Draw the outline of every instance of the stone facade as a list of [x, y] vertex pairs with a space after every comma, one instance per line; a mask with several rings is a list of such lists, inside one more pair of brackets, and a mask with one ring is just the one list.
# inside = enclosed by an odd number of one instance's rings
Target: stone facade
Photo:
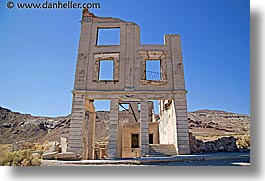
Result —
[[[108, 153], [108, 158], [115, 158], [120, 157], [119, 150], [119, 133], [118, 129], [119, 111], [119, 104], [125, 102], [133, 105], [133, 103], [140, 103], [140, 110], [137, 116], [139, 120], [140, 144], [140, 156], [148, 155], [149, 151], [149, 142], [150, 110], [147, 103], [151, 100], [171, 101], [173, 104], [172, 110], [175, 115], [172, 122], [173, 128], [170, 133], [178, 154], [189, 154], [189, 141], [187, 118], [186, 92], [184, 81], [184, 77], [180, 36], [173, 34], [165, 35], [165, 45], [142, 45], [140, 42], [140, 29], [137, 24], [110, 17], [98, 17], [91, 13], [90, 14], [86, 8], [83, 12], [80, 40], [79, 45], [73, 94], [72, 115], [70, 130], [69, 150], [82, 155], [83, 159], [93, 159], [94, 155], [93, 146], [95, 127], [95, 116], [90, 115], [87, 124], [84, 120], [86, 110], [92, 115], [94, 115], [95, 110], [93, 104], [94, 100], [110, 100], [110, 123]], [[100, 29], [111, 29], [117, 27], [120, 31], [120, 41], [119, 45], [97, 45], [98, 33]], [[100, 80], [100, 62], [108, 60], [113, 61], [113, 77], [109, 80]], [[155, 73], [160, 78], [156, 79], [149, 78], [146, 62], [154, 60], [160, 61], [160, 72]], [[168, 138], [164, 135], [164, 140]]]

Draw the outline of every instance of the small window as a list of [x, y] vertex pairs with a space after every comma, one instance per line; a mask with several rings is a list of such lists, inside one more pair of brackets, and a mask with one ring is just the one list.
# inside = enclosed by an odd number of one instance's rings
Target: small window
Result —
[[145, 74], [146, 80], [161, 80], [161, 64], [160, 60], [146, 60], [146, 67]]
[[159, 114], [159, 100], [152, 100], [153, 104], [153, 107], [155, 114]]
[[137, 104], [138, 112], [140, 112], [141, 108], [141, 104], [139, 103]]
[[114, 80], [114, 61], [112, 60], [100, 60], [99, 76], [99, 80]]
[[120, 28], [98, 28], [97, 40], [96, 45], [120, 45]]
[[132, 134], [131, 147], [132, 148], [139, 148], [139, 134]]
[[149, 144], [153, 144], [153, 134], [149, 134]]

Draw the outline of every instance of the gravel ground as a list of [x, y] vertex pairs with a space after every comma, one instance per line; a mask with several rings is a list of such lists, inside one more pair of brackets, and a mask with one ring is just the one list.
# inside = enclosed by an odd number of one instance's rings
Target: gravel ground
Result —
[[212, 153], [193, 155], [181, 155], [174, 157], [151, 157], [141, 158], [137, 160], [131, 159], [127, 159], [105, 160], [93, 160], [71, 161], [67, 161], [45, 160], [41, 160], [41, 166], [250, 166], [250, 152], [243, 152], [245, 153], [237, 152], [221, 152], [217, 153]]
[[152, 166], [249, 166], [250, 164], [250, 159], [248, 158], [242, 158], [238, 159], [225, 159], [217, 160], [201, 161], [197, 161], [179, 162], [171, 162], [163, 163], [151, 164], [147, 164], [145, 165]]
[[56, 163], [46, 162], [42, 162], [42, 165], [40, 166], [249, 166], [250, 164], [250, 159], [248, 158], [240, 158], [236, 159], [222, 159], [218, 160], [200, 161], [195, 161], [177, 162], [166, 162], [151, 164], [153, 163], [141, 165], [120, 164], [115, 164], [93, 165], [86, 165], [70, 164]]

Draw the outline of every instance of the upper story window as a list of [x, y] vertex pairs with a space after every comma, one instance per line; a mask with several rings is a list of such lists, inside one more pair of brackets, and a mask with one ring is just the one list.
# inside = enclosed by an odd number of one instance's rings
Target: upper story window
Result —
[[113, 82], [115, 83], [119, 81], [119, 67], [120, 62], [119, 53], [97, 53], [99, 54], [94, 54], [94, 65], [93, 76], [92, 81], [100, 83], [101, 82], [107, 83], [108, 82]]
[[140, 70], [141, 73], [140, 82], [145, 85], [149, 84], [154, 85], [163, 85], [167, 84], [168, 80], [167, 79], [167, 67], [166, 56], [166, 52], [160, 51], [141, 51], [140, 54], [141, 63]]
[[120, 45], [120, 28], [98, 28], [97, 31], [97, 40], [96, 45], [98, 46], [102, 46], [106, 45], [104, 46], [115, 45]]
[[145, 78], [147, 80], [161, 80], [162, 76], [161, 78], [161, 61], [159, 60], [146, 60]]
[[114, 61], [112, 60], [100, 60], [99, 69], [99, 80], [114, 80]]

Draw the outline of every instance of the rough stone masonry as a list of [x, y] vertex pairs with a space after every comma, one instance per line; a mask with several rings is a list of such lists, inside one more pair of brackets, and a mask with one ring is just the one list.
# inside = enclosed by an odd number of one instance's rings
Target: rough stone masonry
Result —
[[[70, 127], [69, 150], [81, 155], [83, 159], [94, 159], [95, 112], [94, 100], [110, 100], [110, 117], [108, 153], [108, 158], [117, 158], [117, 149], [118, 121], [119, 103], [124, 102], [131, 103], [136, 102], [140, 102], [140, 145], [141, 155], [145, 156], [149, 154], [149, 136], [148, 132], [149, 126], [149, 117], [148, 101], [153, 100], [160, 100], [161, 119], [159, 133], [161, 138], [160, 143], [174, 144], [178, 154], [190, 154], [187, 115], [186, 91], [185, 87], [180, 36], [175, 34], [168, 34], [164, 36], [165, 45], [144, 45], [140, 43], [140, 28], [137, 24], [110, 17], [98, 17], [88, 11], [88, 9], [84, 9], [81, 24], [81, 32], [78, 53], [73, 94], [72, 109], [72, 117]], [[98, 45], [99, 36], [98, 32], [105, 29], [118, 29], [120, 33], [119, 45]], [[101, 65], [106, 61], [111, 62], [113, 66], [108, 68], [112, 69], [113, 75], [108, 79], [101, 79]], [[148, 71], [146, 63], [151, 61], [159, 61], [159, 72]], [[84, 119], [86, 111], [89, 111], [89, 118], [87, 122]], [[166, 121], [171, 120], [172, 126], [166, 125]], [[167, 110], [174, 111], [168, 114]]]

